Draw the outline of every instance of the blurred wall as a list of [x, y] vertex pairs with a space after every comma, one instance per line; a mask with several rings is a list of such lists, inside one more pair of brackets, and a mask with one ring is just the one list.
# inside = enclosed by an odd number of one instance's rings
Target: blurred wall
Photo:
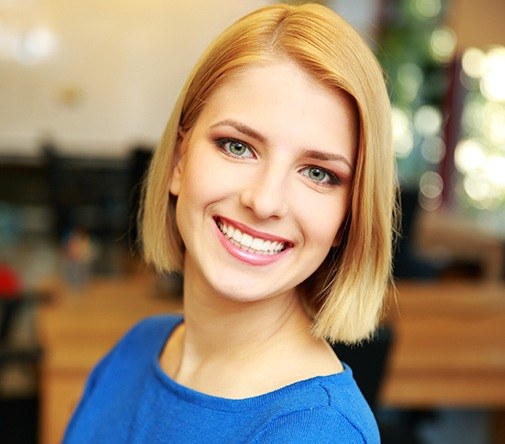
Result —
[[109, 0], [105, 1], [95, 0], [13, 0], [0, 3], [0, 134], [0, 154], [33, 154], [41, 137], [53, 137], [62, 149], [84, 151], [93, 155], [121, 153], [125, 145], [141, 141], [154, 142], [160, 134], [179, 89], [190, 69], [208, 42], [227, 25], [248, 11], [272, 2], [264, 0]]
[[[61, 151], [94, 156], [122, 155], [133, 145], [142, 143], [152, 145], [157, 142], [178, 93], [189, 71], [204, 48], [223, 28], [248, 11], [275, 2], [268, 0], [62, 0], [0, 0], [0, 136], [0, 155], [36, 155], [41, 142], [52, 138]], [[338, 10], [366, 35], [374, 34], [367, 29], [374, 20], [379, 3], [374, 0], [333, 1], [323, 2]]]
[[476, 47], [484, 47], [494, 44], [498, 44], [505, 45], [505, 1], [501, 0], [449, 0], [448, 17], [448, 25], [452, 27], [456, 33], [458, 41], [457, 45], [460, 50], [473, 46]]
[[[37, 154], [40, 140], [53, 137], [61, 150], [93, 156], [122, 155], [131, 145], [139, 143], [156, 144], [177, 94], [188, 72], [207, 43], [227, 25], [245, 13], [275, 0], [110, 0], [5, 0], [0, 2], [0, 137], [0, 154], [30, 155]], [[505, 14], [505, 2], [501, 0], [449, 0], [448, 23], [456, 30], [459, 48], [505, 42], [505, 28], [501, 22]], [[375, 0], [327, 0], [327, 4], [349, 20], [373, 43], [377, 29], [378, 9], [383, 2]]]

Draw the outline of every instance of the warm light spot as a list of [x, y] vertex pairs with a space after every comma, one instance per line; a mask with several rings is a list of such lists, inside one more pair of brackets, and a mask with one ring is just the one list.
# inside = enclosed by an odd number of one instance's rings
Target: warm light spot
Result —
[[435, 30], [431, 36], [430, 45], [431, 54], [435, 60], [442, 63], [446, 63], [452, 60], [456, 47], [456, 36], [454, 32], [451, 28], [446, 27], [442, 27]]
[[493, 145], [498, 145], [505, 144], [505, 105], [494, 102], [489, 102], [484, 105], [483, 110], [484, 117], [483, 120], [483, 129], [486, 136]]
[[433, 18], [439, 15], [442, 9], [442, 5], [440, 0], [415, 0], [415, 7], [417, 11], [422, 17], [429, 18]]
[[467, 49], [464, 53], [462, 59], [462, 66], [463, 70], [467, 76], [474, 78], [480, 78], [482, 73], [482, 66], [485, 56], [484, 52], [480, 49], [471, 47]]
[[427, 211], [433, 211], [440, 207], [442, 201], [443, 181], [440, 175], [433, 171], [427, 171], [421, 176], [419, 186], [420, 191], [419, 200], [420, 206]]
[[424, 75], [422, 69], [417, 65], [413, 63], [408, 62], [400, 65], [398, 69], [397, 76], [399, 83], [402, 87], [404, 91], [407, 100], [412, 101], [414, 100], [418, 93], [418, 91], [424, 80]]
[[467, 134], [472, 133], [474, 129], [480, 129], [484, 124], [484, 107], [485, 103], [480, 95], [481, 94], [470, 94], [465, 102], [462, 119], [463, 128]]
[[434, 198], [429, 198], [422, 194], [419, 197], [419, 205], [426, 211], [435, 211], [441, 206], [442, 202], [442, 194], [440, 194]]
[[505, 48], [500, 46], [492, 49], [486, 55], [482, 64], [482, 76], [480, 84], [481, 91], [485, 98], [491, 101], [505, 101]]
[[505, 189], [505, 157], [500, 156], [496, 155], [491, 155], [488, 160], [484, 167], [485, 173], [489, 181], [492, 186]]
[[492, 188], [488, 181], [482, 180], [482, 177], [469, 175], [465, 177], [463, 184], [465, 191], [470, 198], [477, 202], [483, 202], [489, 199], [492, 191]]
[[427, 171], [421, 176], [420, 183], [420, 193], [429, 199], [434, 199], [438, 198], [441, 194], [443, 189], [443, 181], [441, 177], [438, 173], [431, 171]]
[[414, 126], [418, 133], [424, 136], [433, 136], [438, 134], [441, 128], [442, 120], [442, 115], [439, 109], [429, 105], [425, 105], [420, 107], [415, 113], [414, 118]]
[[466, 173], [472, 171], [482, 170], [486, 162], [486, 157], [482, 145], [478, 142], [474, 140], [462, 140], [457, 144], [455, 151], [455, 162], [456, 166], [461, 172]]
[[38, 27], [30, 30], [23, 34], [17, 43], [14, 55], [19, 62], [25, 65], [31, 65], [41, 61], [54, 53], [56, 49], [56, 39], [52, 31], [44, 27]]
[[438, 164], [444, 159], [446, 151], [446, 146], [444, 140], [440, 137], [429, 137], [424, 140], [421, 145], [420, 148], [422, 156], [431, 164]]

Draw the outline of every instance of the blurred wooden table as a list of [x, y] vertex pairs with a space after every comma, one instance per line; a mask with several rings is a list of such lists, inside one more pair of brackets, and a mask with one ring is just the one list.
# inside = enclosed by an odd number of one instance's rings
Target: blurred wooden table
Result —
[[79, 290], [73, 290], [61, 285], [52, 288], [54, 297], [52, 302], [40, 305], [37, 315], [37, 329], [45, 352], [41, 370], [41, 444], [52, 444], [61, 442], [61, 438], [75, 406], [80, 398], [88, 374], [98, 361], [137, 321], [150, 315], [171, 312], [179, 312], [183, 308], [179, 298], [165, 294], [161, 296], [156, 282], [152, 275], [145, 273], [133, 276], [106, 278], [95, 278]]
[[398, 285], [397, 308], [392, 304], [389, 315], [395, 328], [395, 341], [389, 363], [389, 370], [383, 386], [381, 399], [384, 405], [401, 408], [420, 408], [453, 407], [486, 408], [493, 413], [492, 442], [505, 443], [505, 286], [501, 284], [481, 284], [470, 282], [447, 282], [423, 283], [405, 282]]
[[[398, 311], [393, 305], [390, 310], [390, 317], [395, 326], [395, 342], [382, 395], [384, 405], [403, 408], [424, 408], [446, 406], [491, 408], [501, 416], [505, 410], [505, 287], [498, 286], [457, 283], [402, 283], [398, 288]], [[178, 312], [183, 308], [177, 298], [159, 297], [153, 276], [147, 274], [121, 278], [95, 279], [79, 292], [73, 292], [63, 287], [56, 291], [54, 302], [40, 307], [37, 318], [40, 337], [46, 351], [41, 373], [42, 383], [42, 444], [50, 444], [59, 442], [73, 409], [81, 394], [86, 377], [93, 366], [128, 329], [140, 319], [155, 313]]]
[[480, 407], [505, 408], [505, 286], [455, 282], [448, 283], [411, 283], [398, 284], [398, 308], [391, 306], [390, 317], [395, 327], [395, 341], [390, 362], [388, 376], [383, 387], [382, 398], [384, 404], [397, 407], [467, 406]]

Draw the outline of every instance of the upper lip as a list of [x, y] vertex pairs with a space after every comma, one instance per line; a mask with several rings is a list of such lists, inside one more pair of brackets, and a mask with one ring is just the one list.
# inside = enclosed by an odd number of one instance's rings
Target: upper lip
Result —
[[241, 223], [221, 216], [218, 216], [214, 218], [217, 222], [219, 220], [226, 224], [237, 228], [243, 233], [247, 233], [253, 237], [281, 243], [285, 244], [287, 246], [292, 246], [294, 242], [292, 242], [287, 239], [267, 233], [260, 231], [256, 230]]

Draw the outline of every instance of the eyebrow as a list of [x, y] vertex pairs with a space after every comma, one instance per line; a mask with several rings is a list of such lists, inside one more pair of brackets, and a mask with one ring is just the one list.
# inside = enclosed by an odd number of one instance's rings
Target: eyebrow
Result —
[[[222, 126], [230, 126], [240, 132], [265, 144], [269, 142], [266, 137], [250, 127], [242, 123], [232, 119], [226, 119], [212, 125], [211, 128], [214, 128]], [[314, 150], [306, 150], [301, 154], [305, 157], [322, 161], [336, 161], [341, 162], [348, 166], [351, 171], [354, 169], [350, 161], [342, 155]]]
[[222, 126], [230, 126], [234, 128], [238, 131], [242, 133], [263, 143], [267, 143], [268, 139], [264, 136], [248, 126], [240, 122], [231, 119], [227, 119], [216, 123], [211, 126], [211, 128]]
[[336, 161], [341, 162], [347, 165], [351, 170], [353, 169], [352, 165], [349, 160], [345, 157], [341, 155], [332, 153], [323, 152], [315, 150], [307, 150], [303, 152], [303, 156], [314, 159], [324, 161]]

